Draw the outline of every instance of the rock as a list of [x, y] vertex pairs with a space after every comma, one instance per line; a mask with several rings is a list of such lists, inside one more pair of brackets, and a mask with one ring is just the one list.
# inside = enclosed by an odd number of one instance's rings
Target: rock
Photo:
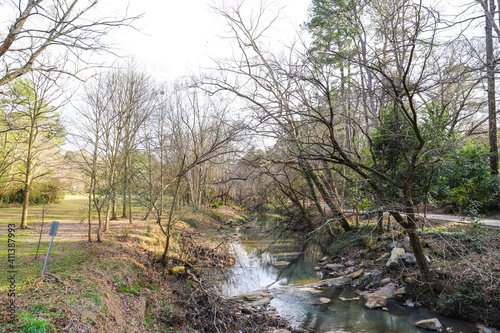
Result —
[[311, 287], [301, 287], [297, 289], [300, 290], [302, 292], [319, 293], [322, 291]]
[[341, 276], [341, 275], [340, 273], [336, 271], [333, 271], [331, 272], [327, 275], [337, 277]]
[[243, 299], [246, 301], [250, 302], [257, 301], [260, 297], [256, 295], [245, 295], [244, 294]]
[[400, 260], [404, 263], [410, 265], [415, 265], [416, 263], [416, 259], [414, 255], [409, 253], [403, 253], [399, 255], [398, 258]]
[[363, 249], [359, 251], [361, 257], [367, 256], [369, 253], [369, 251], [365, 249]]
[[318, 261], [323, 262], [324, 262], [328, 260], [328, 257], [325, 256]]
[[351, 260], [350, 260], [346, 262], [345, 265], [347, 267], [355, 266], [356, 265], [355, 261]]
[[315, 272], [316, 271], [320, 271], [322, 269], [319, 267], [314, 267]]
[[323, 286], [332, 287], [332, 286], [339, 287], [348, 284], [352, 281], [352, 278], [348, 276], [343, 276], [345, 277], [341, 277], [329, 279], [321, 281], [321, 285]]
[[264, 297], [260, 299], [252, 302], [247, 305], [249, 305], [255, 307], [268, 305], [271, 301], [271, 298], [267, 297]]
[[477, 325], [479, 329], [479, 333], [492, 333], [492, 331], [488, 328], [480, 324]]
[[382, 307], [383, 312], [384, 311], [388, 311], [388, 308], [384, 307]]
[[326, 263], [325, 268], [331, 270], [335, 270], [335, 271], [339, 270], [339, 269], [344, 267], [344, 265], [340, 264], [327, 264]]
[[396, 291], [393, 283], [389, 283], [389, 284], [382, 288], [372, 293], [367, 293], [362, 295], [366, 298], [367, 300], [371, 297], [375, 297], [390, 298], [394, 297]]
[[380, 285], [384, 285], [383, 286], [388, 284], [389, 282], [390, 284], [391, 279], [389, 278], [385, 278], [380, 281]]
[[364, 272], [364, 269], [361, 269], [357, 271], [352, 274], [352, 278], [355, 279], [356, 279], [362, 276]]
[[386, 267], [392, 267], [397, 265], [399, 255], [405, 253], [405, 250], [402, 248], [396, 248], [396, 247], [392, 249], [391, 255], [387, 263], [386, 262]]
[[183, 266], [177, 266], [175, 267], [174, 267], [169, 270], [171, 274], [176, 274], [183, 273], [185, 271], [185, 267]]
[[[264, 305], [270, 302], [274, 297], [273, 295], [268, 292], [264, 290], [258, 290], [250, 293], [235, 296], [231, 297], [231, 299], [243, 301], [248, 303], [249, 306]], [[262, 300], [266, 300], [263, 303]]]
[[325, 304], [331, 302], [331, 299], [324, 297], [320, 297], [319, 300], [321, 303]]
[[349, 301], [358, 300], [361, 298], [359, 297], [349, 298], [345, 298], [341, 296], [340, 295], [339, 300], [344, 301]]
[[287, 266], [291, 263], [287, 261], [276, 261], [278, 262], [274, 262], [272, 265], [275, 267], [282, 267]]
[[400, 287], [402, 288], [397, 289], [395, 293], [395, 296], [399, 297], [407, 293], [406, 292], [406, 291], [404, 287]]
[[413, 302], [409, 299], [407, 299], [405, 303], [403, 304], [409, 308], [414, 308], [415, 306]]
[[372, 296], [368, 298], [366, 304], [365, 302], [365, 306], [371, 309], [384, 307], [387, 303], [387, 299], [383, 297], [377, 296]]
[[350, 267], [340, 273], [343, 275], [346, 275], [351, 274], [355, 271], [355, 267], [353, 266]]
[[426, 329], [431, 330], [440, 330], [442, 329], [442, 325], [441, 324], [437, 318], [433, 318], [433, 319], [422, 320], [416, 323], [415, 322], [415, 326]]
[[412, 285], [416, 282], [415, 281], [412, 277], [406, 277], [405, 280], [405, 282], [411, 285]]
[[392, 242], [388, 244], [387, 247], [387, 248], [392, 249], [397, 247], [397, 242]]
[[290, 331], [285, 329], [276, 329], [271, 332], [272, 333], [290, 333]]

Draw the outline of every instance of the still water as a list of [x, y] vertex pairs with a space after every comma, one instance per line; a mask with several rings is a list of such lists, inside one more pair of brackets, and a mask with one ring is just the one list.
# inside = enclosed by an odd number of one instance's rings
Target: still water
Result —
[[[238, 259], [234, 267], [221, 271], [206, 272], [225, 296], [235, 296], [262, 289], [268, 289], [275, 296], [270, 305], [276, 309], [279, 315], [288, 319], [295, 326], [310, 329], [316, 332], [369, 332], [378, 333], [425, 332], [413, 326], [416, 321], [437, 317], [443, 325], [448, 328], [448, 332], [456, 332], [471, 333], [479, 329], [473, 323], [437, 315], [429, 310], [420, 307], [410, 309], [389, 301], [386, 312], [380, 309], [372, 310], [365, 307], [363, 298], [358, 299], [352, 287], [334, 288], [323, 288], [319, 291], [300, 285], [316, 282], [327, 277], [323, 272], [313, 270], [322, 254], [317, 247], [303, 242], [292, 234], [288, 234], [265, 231], [264, 228], [256, 227], [242, 230], [238, 242], [233, 243], [233, 250]], [[274, 267], [273, 264], [283, 261], [291, 263], [284, 267]], [[319, 301], [319, 297], [327, 297], [332, 301], [324, 305]], [[343, 301], [338, 298], [353, 300]]]

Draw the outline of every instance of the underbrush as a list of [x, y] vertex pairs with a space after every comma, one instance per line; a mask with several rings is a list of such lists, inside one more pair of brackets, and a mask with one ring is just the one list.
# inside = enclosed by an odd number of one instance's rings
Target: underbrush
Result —
[[[208, 283], [202, 280], [200, 272], [203, 267], [221, 267], [234, 264], [234, 260], [227, 245], [226, 233], [214, 232], [223, 229], [230, 219], [235, 223], [242, 223], [248, 218], [242, 211], [219, 206], [220, 220], [212, 219], [210, 210], [194, 212], [188, 210], [179, 215], [172, 237], [172, 247], [169, 263], [165, 267], [159, 260], [165, 243], [165, 239], [158, 226], [146, 221], [114, 229], [103, 235], [104, 243], [68, 242], [59, 242], [54, 246], [48, 271], [52, 274], [37, 278], [42, 260], [32, 260], [36, 242], [29, 241], [37, 235], [28, 235], [25, 243], [19, 245], [18, 259], [21, 271], [16, 293], [17, 319], [14, 325], [9, 324], [9, 319], [4, 313], [0, 313], [0, 332], [123, 332], [191, 332], [195, 330], [202, 332], [222, 331], [227, 332], [252, 332], [264, 327], [285, 327], [286, 322], [259, 313], [243, 314], [235, 303], [221, 298]], [[179, 265], [186, 266], [185, 273], [169, 274], [169, 268]], [[4, 303], [7, 299], [2, 299], [2, 311], [7, 308]], [[6, 286], [0, 285], [3, 290]]]
[[393, 246], [402, 247], [408, 252], [412, 252], [406, 232], [395, 223], [381, 231], [377, 230], [375, 220], [370, 223], [362, 223], [358, 228], [345, 233], [337, 225], [328, 229], [324, 227], [315, 233], [311, 238], [322, 247], [325, 254], [333, 257], [359, 259], [367, 269], [379, 269], [399, 280], [411, 292], [413, 297], [421, 303], [436, 309], [438, 313], [474, 321], [482, 321], [487, 325], [500, 326], [500, 229], [489, 228], [477, 223], [466, 224], [438, 223], [428, 223], [419, 232], [424, 250], [436, 275], [431, 285], [420, 283], [409, 285], [405, 280], [406, 276], [418, 279], [418, 270], [416, 266], [399, 267], [397, 271], [384, 267]]

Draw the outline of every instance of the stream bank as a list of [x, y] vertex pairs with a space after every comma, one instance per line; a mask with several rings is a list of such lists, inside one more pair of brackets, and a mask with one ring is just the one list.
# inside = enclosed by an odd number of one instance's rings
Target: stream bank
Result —
[[[414, 270], [404, 269], [404, 277], [398, 267], [390, 268], [384, 267], [391, 253], [391, 248], [387, 248], [381, 256], [368, 251], [358, 251], [357, 256], [323, 256], [319, 248], [310, 242], [305, 242], [299, 235], [257, 225], [247, 225], [239, 230], [239, 240], [233, 244], [233, 252], [237, 259], [234, 267], [220, 271], [205, 272], [206, 276], [216, 284], [223, 295], [227, 297], [233, 297], [261, 290], [269, 292], [271, 297], [264, 295], [258, 296], [254, 295], [239, 297], [254, 305], [254, 311], [273, 312], [290, 321], [294, 327], [314, 332], [424, 332], [414, 324], [421, 320], [437, 318], [448, 332], [459, 332], [468, 333], [477, 332], [481, 329], [473, 323], [450, 317], [442, 316], [422, 305], [417, 297], [416, 276]], [[375, 292], [385, 288], [393, 290], [384, 304], [372, 309], [367, 308], [361, 290]], [[396, 241], [392, 245], [392, 249], [404, 243], [404, 238], [401, 243]]]

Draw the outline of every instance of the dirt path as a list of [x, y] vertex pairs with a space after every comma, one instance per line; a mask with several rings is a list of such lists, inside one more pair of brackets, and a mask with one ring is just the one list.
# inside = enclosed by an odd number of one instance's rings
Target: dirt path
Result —
[[[429, 214], [429, 212], [425, 217], [419, 214], [418, 216], [423, 219], [426, 218], [430, 220], [434, 220], [450, 222], [457, 222], [468, 223], [472, 222], [472, 218], [465, 216], [458, 216], [442, 214]], [[496, 219], [480, 218], [479, 222], [485, 226], [500, 227], [500, 220]], [[323, 209], [327, 212], [331, 212], [327, 204], [322, 204]], [[388, 214], [384, 212], [384, 215]]]
[[[472, 221], [470, 217], [462, 216], [457, 216], [441, 214], [427, 214], [427, 219], [431, 219], [443, 221], [456, 222], [460, 222], [469, 223]], [[482, 218], [478, 220], [482, 224], [488, 226], [500, 227], [500, 220], [496, 219], [490, 219]]]

